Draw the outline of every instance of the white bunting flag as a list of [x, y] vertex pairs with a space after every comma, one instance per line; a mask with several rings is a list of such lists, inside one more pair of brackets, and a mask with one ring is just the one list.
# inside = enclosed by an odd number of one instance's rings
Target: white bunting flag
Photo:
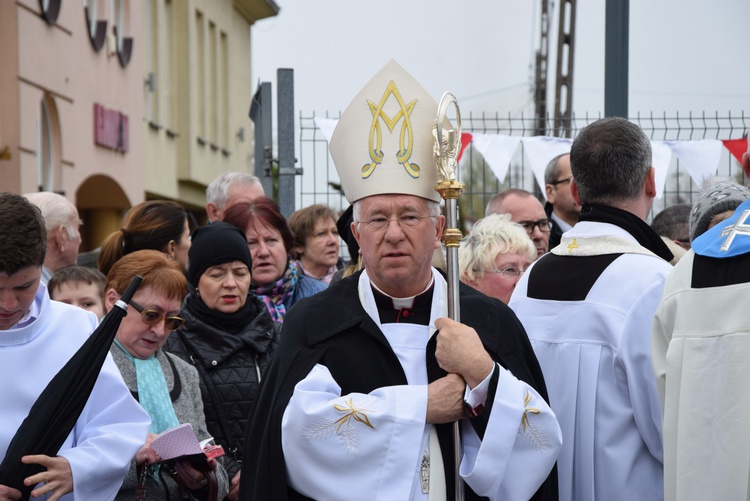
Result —
[[485, 134], [472, 132], [472, 142], [477, 151], [481, 154], [487, 164], [498, 179], [500, 183], [504, 182], [506, 176], [509, 169], [510, 161], [514, 154], [521, 140], [521, 136], [511, 136], [496, 134]]
[[314, 120], [316, 126], [320, 131], [329, 143], [334, 130], [338, 122], [338, 119], [323, 118], [319, 117], [315, 117]]
[[686, 169], [696, 184], [699, 187], [706, 178], [716, 175], [724, 146], [720, 140], [712, 139], [705, 139], [703, 140], [677, 141], [666, 141], [666, 144], [670, 147], [673, 154], [680, 160], [680, 167]]
[[655, 170], [656, 196], [657, 198], [661, 198], [664, 192], [667, 175], [671, 161], [672, 151], [665, 141], [651, 141], [652, 151], [652, 164]]
[[525, 153], [534, 176], [546, 200], [544, 176], [545, 171], [548, 164], [553, 158], [561, 154], [569, 153], [572, 143], [572, 139], [544, 136], [522, 137]]

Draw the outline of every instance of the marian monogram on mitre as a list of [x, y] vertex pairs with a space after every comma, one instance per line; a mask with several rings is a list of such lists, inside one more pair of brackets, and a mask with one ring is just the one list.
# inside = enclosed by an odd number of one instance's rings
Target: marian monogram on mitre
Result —
[[432, 167], [433, 149], [432, 127], [438, 104], [422, 86], [395, 61], [391, 60], [364, 86], [344, 111], [331, 137], [329, 149], [347, 199], [351, 203], [371, 195], [382, 194], [398, 194], [419, 196], [437, 202], [441, 201], [440, 194], [434, 189], [437, 182], [437, 171]]
[[[366, 179], [372, 174], [377, 166], [381, 164], [386, 154], [394, 154], [397, 160], [411, 177], [418, 178], [420, 174], [420, 167], [415, 163], [410, 163], [414, 141], [411, 115], [417, 102], [417, 98], [406, 103], [395, 82], [391, 80], [379, 102], [375, 103], [368, 98], [367, 102], [373, 117], [369, 137], [369, 153], [371, 161], [362, 167], [362, 178]], [[385, 138], [387, 147], [389, 146], [397, 150], [384, 152], [384, 132], [381, 123], [387, 128], [389, 133]], [[393, 134], [395, 127], [400, 124], [397, 134]], [[397, 137], [397, 149], [395, 147]]]

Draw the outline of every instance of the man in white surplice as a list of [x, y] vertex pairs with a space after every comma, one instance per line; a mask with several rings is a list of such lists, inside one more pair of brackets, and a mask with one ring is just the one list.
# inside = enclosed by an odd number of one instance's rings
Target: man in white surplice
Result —
[[[750, 374], [750, 316], [745, 299], [750, 292], [750, 201], [745, 200], [729, 218], [718, 223], [693, 240], [692, 249], [681, 259], [667, 279], [663, 296], [653, 324], [652, 338], [653, 362], [664, 415], [664, 445], [665, 497], [667, 501], [750, 499], [750, 477], [747, 472], [750, 458], [750, 400], [742, 389]], [[698, 227], [705, 227], [710, 213], [724, 210], [734, 187], [701, 200], [691, 222], [703, 223], [691, 227], [691, 234]], [[746, 176], [750, 176], [750, 151], [743, 154], [741, 163]]]
[[528, 332], [548, 386], [551, 407], [557, 416], [563, 433], [563, 444], [558, 463], [560, 499], [567, 501], [620, 500], [657, 500], [663, 498], [661, 415], [650, 353], [650, 327], [673, 256], [658, 235], [645, 223], [656, 191], [649, 138], [636, 125], [622, 118], [606, 118], [593, 123], [580, 131], [571, 148], [571, 193], [582, 209], [578, 224], [563, 234], [560, 245], [532, 265], [517, 285], [509, 303]]
[[365, 264], [365, 270], [296, 305], [286, 316], [280, 344], [261, 390], [249, 427], [242, 479], [242, 499], [283, 499], [454, 500], [451, 423], [460, 419], [463, 451], [459, 472], [466, 483], [466, 499], [555, 499], [554, 482], [548, 480], [561, 444], [558, 423], [544, 399], [546, 392], [538, 364], [522, 327], [507, 306], [468, 287], [461, 289], [462, 324], [447, 318], [447, 280], [430, 265], [434, 249], [438, 248], [444, 224], [435, 187], [437, 179], [432, 163], [431, 128], [438, 104], [393, 60], [362, 90], [342, 116], [331, 142], [331, 151], [349, 201], [354, 204], [352, 229]]

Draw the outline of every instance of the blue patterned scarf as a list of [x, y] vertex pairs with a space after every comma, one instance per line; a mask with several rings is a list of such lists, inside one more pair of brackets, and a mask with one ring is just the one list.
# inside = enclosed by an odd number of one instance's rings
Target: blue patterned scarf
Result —
[[283, 276], [278, 280], [272, 283], [261, 286], [255, 286], [254, 290], [251, 289], [265, 304], [274, 321], [283, 322], [283, 318], [286, 312], [286, 308], [284, 302], [290, 297], [294, 295], [299, 279], [299, 273], [297, 263], [293, 260], [288, 258], [287, 263], [287, 268]]

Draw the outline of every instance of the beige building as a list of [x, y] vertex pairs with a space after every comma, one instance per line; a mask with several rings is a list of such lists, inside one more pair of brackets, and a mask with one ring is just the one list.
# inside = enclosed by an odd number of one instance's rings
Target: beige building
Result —
[[250, 77], [250, 26], [257, 20], [276, 15], [279, 9], [272, 0], [1, 0], [0, 5], [0, 189], [20, 193], [45, 190], [61, 192], [77, 205], [84, 221], [82, 252], [96, 247], [108, 233], [118, 228], [124, 211], [145, 199], [164, 198], [176, 200], [199, 212], [204, 207], [204, 187], [219, 174], [228, 170], [252, 171], [252, 123], [248, 117], [252, 88]]

